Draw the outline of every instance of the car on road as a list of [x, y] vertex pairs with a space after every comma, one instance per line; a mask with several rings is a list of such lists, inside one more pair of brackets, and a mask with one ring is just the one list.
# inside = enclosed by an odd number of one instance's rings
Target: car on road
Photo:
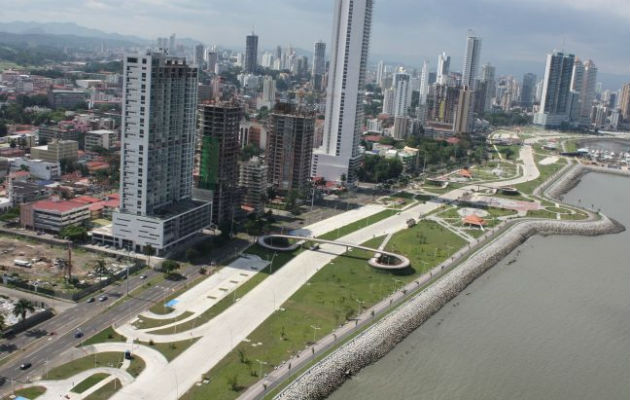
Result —
[[82, 331], [78, 330], [74, 333], [74, 338], [78, 339], [79, 338], [83, 337], [83, 335], [84, 335]]
[[95, 298], [93, 297], [91, 297], [85, 302], [89, 303], [93, 303], [95, 300]]
[[139, 278], [143, 280], [147, 278], [147, 276], [145, 275], [140, 275]]
[[101, 302], [103, 302], [107, 300], [108, 298], [108, 297], [104, 295], [102, 296], [101, 296], [97, 299]]
[[24, 362], [26, 363], [22, 363], [19, 368], [22, 370], [26, 370], [30, 368], [33, 365], [29, 362]]

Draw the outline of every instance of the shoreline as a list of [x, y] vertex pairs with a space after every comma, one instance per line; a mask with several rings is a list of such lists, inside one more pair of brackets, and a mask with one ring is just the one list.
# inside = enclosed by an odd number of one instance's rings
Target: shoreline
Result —
[[[387, 315], [351, 341], [343, 345], [300, 375], [273, 399], [322, 399], [327, 397], [353, 375], [357, 373], [363, 368], [379, 360], [451, 300], [461, 293], [465, 288], [534, 235], [572, 235], [593, 236], [623, 232], [626, 228], [615, 220], [600, 214], [600, 219], [596, 219], [596, 213], [589, 211], [589, 219], [583, 221], [525, 220], [516, 221], [493, 240], [467, 258], [438, 280], [422, 291], [414, 295], [393, 312]], [[534, 193], [539, 196], [541, 192], [550, 198], [559, 199], [578, 184], [583, 176], [589, 172], [606, 173], [630, 177], [630, 172], [626, 171], [574, 164], [564, 168], [536, 189]]]

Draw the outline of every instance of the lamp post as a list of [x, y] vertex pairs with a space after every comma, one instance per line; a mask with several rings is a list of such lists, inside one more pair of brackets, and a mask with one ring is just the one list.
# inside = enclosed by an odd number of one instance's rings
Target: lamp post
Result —
[[268, 362], [262, 361], [258, 359], [256, 359], [256, 363], [257, 361], [259, 365], [259, 378], [262, 378], [262, 366], [268, 364]]
[[315, 343], [315, 339], [316, 331], [321, 329], [321, 327], [314, 325], [309, 326], [313, 329], [313, 344]]

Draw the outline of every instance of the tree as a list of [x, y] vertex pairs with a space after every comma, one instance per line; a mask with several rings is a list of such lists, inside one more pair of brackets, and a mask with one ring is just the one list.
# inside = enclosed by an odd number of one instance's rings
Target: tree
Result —
[[155, 250], [152, 245], [148, 244], [143, 247], [143, 254], [147, 256], [147, 263], [150, 268], [151, 265], [151, 261], [150, 263], [151, 255], [152, 257], [155, 253]]
[[87, 228], [81, 225], [71, 225], [64, 228], [59, 232], [59, 236], [66, 239], [76, 243], [79, 242], [85, 242], [88, 237], [87, 232]]
[[22, 298], [18, 300], [15, 304], [12, 312], [16, 317], [19, 316], [23, 322], [24, 321], [28, 312], [35, 312], [35, 306], [30, 300]]
[[100, 259], [98, 260], [97, 260], [93, 270], [95, 274], [99, 277], [99, 281], [102, 276], [106, 276], [110, 275], [110, 272], [106, 266], [106, 264], [104, 260]]
[[6, 327], [5, 323], [5, 319], [4, 314], [0, 314], [0, 331], [3, 331]]
[[161, 269], [165, 274], [170, 275], [175, 271], [179, 269], [180, 267], [179, 263], [176, 262], [172, 260], [164, 260], [161, 265]]

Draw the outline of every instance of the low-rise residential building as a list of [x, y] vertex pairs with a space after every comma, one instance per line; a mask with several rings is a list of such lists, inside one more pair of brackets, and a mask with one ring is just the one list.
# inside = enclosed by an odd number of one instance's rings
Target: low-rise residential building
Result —
[[63, 159], [72, 161], [76, 161], [78, 158], [78, 142], [71, 140], [55, 140], [47, 145], [34, 147], [31, 150], [31, 155], [33, 159], [37, 159], [53, 163], [56, 163]]
[[80, 149], [84, 148], [84, 134], [71, 123], [65, 122], [60, 124], [57, 126], [40, 126], [38, 134], [39, 142], [45, 144], [49, 143], [55, 140], [73, 140], [78, 142]]
[[113, 148], [117, 139], [116, 132], [112, 130], [100, 129], [98, 130], [92, 130], [87, 132], [85, 136], [85, 149], [89, 151], [95, 148], [103, 148], [109, 150]]
[[86, 92], [77, 90], [51, 89], [48, 94], [48, 99], [49, 105], [53, 108], [60, 108], [69, 109], [74, 108], [81, 104], [85, 103], [88, 97]]
[[17, 206], [21, 204], [43, 199], [48, 198], [52, 191], [50, 188], [30, 182], [9, 178], [9, 196], [12, 206]]
[[48, 180], [54, 179], [60, 176], [60, 167], [58, 162], [49, 162], [37, 159], [14, 158], [11, 163], [11, 171], [25, 170], [30, 172], [31, 176], [39, 179]]
[[79, 225], [89, 220], [90, 216], [89, 205], [75, 200], [60, 201], [52, 200], [42, 200], [32, 203], [22, 204], [20, 207], [20, 223], [22, 227], [39, 231], [58, 233], [65, 228], [72, 225]]

